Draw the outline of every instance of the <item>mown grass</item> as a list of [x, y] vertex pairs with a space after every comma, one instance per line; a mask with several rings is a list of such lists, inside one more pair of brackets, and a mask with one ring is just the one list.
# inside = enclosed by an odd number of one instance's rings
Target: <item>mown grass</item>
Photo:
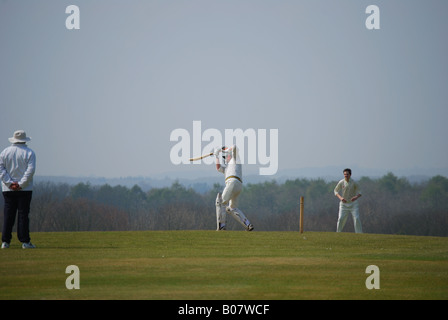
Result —
[[[38, 248], [24, 251], [16, 241], [11, 242], [11, 248], [0, 251], [0, 299], [113, 299], [214, 300], [243, 299], [255, 300], [278, 299], [284, 300], [309, 299], [448, 299], [448, 238], [388, 235], [341, 233], [307, 232], [301, 234], [297, 232], [191, 231], [151, 231], [127, 232], [86, 232], [32, 233], [32, 240]], [[65, 272], [67, 265], [77, 265], [80, 270], [80, 290], [68, 290], [64, 284], [68, 276]], [[367, 265], [377, 265], [380, 270], [380, 289], [367, 290], [365, 283], [368, 276], [365, 272]]]

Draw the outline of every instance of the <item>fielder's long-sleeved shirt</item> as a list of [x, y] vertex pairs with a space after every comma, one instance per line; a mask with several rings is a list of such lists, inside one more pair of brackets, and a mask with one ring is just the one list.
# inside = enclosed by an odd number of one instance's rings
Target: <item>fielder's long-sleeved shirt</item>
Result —
[[338, 182], [334, 190], [335, 197], [342, 189], [342, 193], [340, 194], [346, 201], [350, 203], [352, 198], [357, 195], [362, 193], [361, 192], [357, 183], [352, 179], [348, 180], [350, 181], [348, 182], [344, 179], [343, 179]]
[[2, 191], [11, 191], [9, 188], [10, 184], [14, 182], [18, 182], [22, 189], [22, 191], [32, 191], [33, 187], [33, 178], [36, 166], [36, 157], [34, 151], [24, 144], [15, 143], [3, 150], [0, 154], [0, 175], [2, 183]]

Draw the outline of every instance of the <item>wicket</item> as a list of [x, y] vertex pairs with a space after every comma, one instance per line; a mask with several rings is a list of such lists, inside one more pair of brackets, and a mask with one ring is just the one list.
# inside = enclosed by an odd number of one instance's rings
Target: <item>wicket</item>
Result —
[[302, 195], [300, 198], [300, 225], [299, 227], [300, 233], [303, 233], [303, 217], [304, 211], [303, 213], [304, 209], [304, 198]]

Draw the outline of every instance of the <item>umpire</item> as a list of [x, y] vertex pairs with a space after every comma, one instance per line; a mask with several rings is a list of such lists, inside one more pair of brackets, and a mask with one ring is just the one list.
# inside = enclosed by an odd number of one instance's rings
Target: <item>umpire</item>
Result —
[[25, 131], [19, 130], [14, 132], [13, 138], [9, 138], [11, 145], [3, 150], [0, 155], [0, 175], [2, 183], [2, 188], [4, 200], [4, 220], [2, 234], [2, 249], [9, 248], [10, 243], [12, 236], [12, 231], [15, 221], [16, 214], [18, 213], [18, 218], [17, 235], [20, 242], [22, 242], [22, 248], [36, 248], [30, 241], [29, 228], [29, 216], [33, 185], [33, 176], [35, 172], [36, 158], [34, 151], [25, 144], [32, 139], [27, 137]]

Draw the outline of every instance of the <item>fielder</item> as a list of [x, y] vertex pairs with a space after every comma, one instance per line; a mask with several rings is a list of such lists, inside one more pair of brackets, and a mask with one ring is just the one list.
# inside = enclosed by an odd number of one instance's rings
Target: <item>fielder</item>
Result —
[[[222, 193], [217, 193], [216, 204], [217, 231], [226, 229], [226, 213], [231, 215], [248, 231], [252, 231], [254, 227], [238, 207], [238, 199], [239, 195], [242, 190], [242, 166], [239, 160], [238, 151], [237, 147], [235, 145], [228, 147], [216, 148], [213, 152], [216, 158], [216, 169], [225, 175], [225, 187]], [[221, 164], [220, 155], [222, 153], [223, 164]]]
[[[344, 179], [340, 180], [336, 186], [334, 190], [334, 194], [338, 197], [340, 201], [337, 225], [337, 232], [342, 232], [346, 222], [349, 212], [352, 215], [354, 223], [355, 233], [362, 233], [362, 228], [361, 221], [359, 215], [359, 210], [358, 203], [357, 199], [361, 197], [361, 193], [358, 185], [351, 177], [351, 169], [348, 168], [343, 170]], [[342, 195], [338, 193], [342, 190]]]

